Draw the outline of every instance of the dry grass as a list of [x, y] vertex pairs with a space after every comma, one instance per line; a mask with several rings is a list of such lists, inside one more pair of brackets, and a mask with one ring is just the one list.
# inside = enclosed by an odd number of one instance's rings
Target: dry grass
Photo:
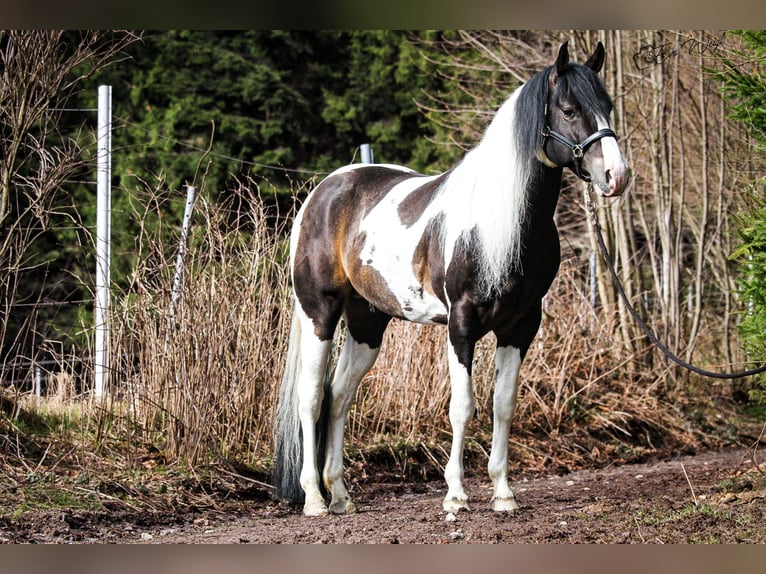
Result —
[[284, 245], [266, 223], [262, 202], [245, 186], [235, 191], [231, 202], [220, 208], [201, 201], [196, 208], [196, 226], [187, 255], [185, 279], [174, 322], [168, 320], [173, 266], [159, 249], [150, 249], [145, 257], [166, 270], [147, 284], [138, 278], [135, 294], [126, 299], [115, 320], [121, 325], [114, 340], [118, 357], [133, 357], [133, 364], [123, 365], [119, 371], [132, 373], [128, 379], [116, 383], [130, 405], [135, 422], [149, 433], [163, 438], [169, 455], [195, 463], [213, 455], [245, 454], [251, 459], [269, 454], [272, 412], [290, 318], [282, 311], [287, 308], [288, 292]]
[[[196, 465], [232, 459], [264, 468], [270, 463], [273, 417], [290, 322], [290, 298], [284, 233], [276, 233], [255, 185], [241, 185], [223, 206], [197, 200], [194, 229], [187, 254], [185, 280], [173, 323], [168, 319], [176, 249], [157, 237], [145, 236], [133, 283], [113, 306], [112, 397], [89, 415], [102, 447], [115, 437], [158, 450], [169, 463], [175, 461]], [[726, 397], [726, 391], [673, 385], [664, 366], [642, 367], [650, 363], [613, 344], [617, 320], [591, 308], [581, 270], [586, 264], [569, 253], [545, 301], [544, 322], [522, 368], [522, 382], [511, 441], [512, 461], [524, 467], [598, 465], [617, 460], [638, 460], [657, 450], [682, 450], [711, 439], [689, 423], [688, 412], [710, 410], [713, 402]], [[388, 329], [380, 359], [362, 384], [348, 422], [348, 452], [353, 459], [382, 447], [404, 466], [412, 455], [437, 470], [446, 462], [450, 433], [448, 420], [449, 386], [445, 348], [446, 329], [394, 321]], [[477, 413], [469, 431], [468, 457], [484, 466], [490, 444], [495, 341], [490, 335], [477, 346], [474, 373]], [[163, 202], [151, 197], [146, 208], [160, 210]], [[55, 392], [70, 393], [67, 380]]]

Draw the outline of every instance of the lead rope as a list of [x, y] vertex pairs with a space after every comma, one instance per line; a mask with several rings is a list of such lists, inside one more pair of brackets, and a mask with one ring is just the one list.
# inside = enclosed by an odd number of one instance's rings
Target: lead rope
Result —
[[614, 267], [611, 256], [605, 244], [596, 212], [596, 207], [592, 197], [593, 184], [588, 182], [585, 193], [585, 204], [592, 221], [600, 248], [615, 285], [628, 311], [644, 332], [649, 339], [666, 357], [682, 367], [702, 376], [720, 379], [736, 379], [766, 372], [766, 364], [756, 368], [732, 373], [720, 373], [699, 368], [685, 361], [676, 355], [660, 342], [654, 333], [640, 317], [635, 309], [630, 303]]

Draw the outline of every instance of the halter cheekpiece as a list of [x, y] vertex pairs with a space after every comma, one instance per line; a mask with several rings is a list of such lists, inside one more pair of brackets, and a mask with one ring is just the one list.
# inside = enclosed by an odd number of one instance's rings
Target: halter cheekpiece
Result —
[[561, 134], [552, 130], [548, 121], [548, 91], [546, 88], [544, 112], [544, 126], [541, 130], [541, 136], [540, 145], [545, 154], [545, 146], [548, 138], [552, 138], [565, 146], [571, 150], [573, 157], [573, 171], [579, 178], [586, 182], [591, 182], [592, 178], [588, 172], [582, 170], [582, 160], [585, 153], [592, 144], [605, 137], [613, 137], [617, 140], [617, 135], [612, 129], [606, 128], [597, 131], [578, 144]]

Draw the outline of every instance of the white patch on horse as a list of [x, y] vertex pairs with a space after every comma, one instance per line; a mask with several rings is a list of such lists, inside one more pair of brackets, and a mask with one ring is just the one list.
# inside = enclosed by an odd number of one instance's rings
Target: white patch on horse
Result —
[[445, 315], [447, 310], [441, 301], [429, 292], [416, 277], [413, 268], [413, 259], [415, 250], [431, 219], [439, 213], [438, 200], [431, 202], [419, 219], [410, 226], [406, 226], [399, 223], [398, 207], [410, 194], [440, 176], [418, 177], [399, 183], [381, 200], [360, 223], [359, 233], [365, 235], [365, 243], [359, 254], [362, 266], [372, 266], [386, 281], [388, 289], [397, 300], [406, 320], [423, 323], [433, 323], [432, 318], [439, 315]]
[[369, 164], [358, 163], [356, 164], [351, 164], [338, 168], [328, 175], [327, 179], [340, 174], [371, 167], [376, 167], [396, 170], [415, 175], [419, 173], [405, 166], [394, 164], [387, 164], [383, 163]]
[[501, 107], [487, 128], [481, 141], [456, 167], [445, 183], [443, 194], [447, 218], [444, 230], [445, 265], [449, 265], [459, 241], [469, 238], [471, 229], [477, 228], [481, 244], [481, 253], [478, 272], [478, 281], [481, 294], [487, 296], [497, 294], [512, 269], [518, 269], [523, 246], [522, 241], [523, 223], [527, 208], [528, 165], [517, 146], [515, 135], [516, 104], [523, 85], [515, 91]]

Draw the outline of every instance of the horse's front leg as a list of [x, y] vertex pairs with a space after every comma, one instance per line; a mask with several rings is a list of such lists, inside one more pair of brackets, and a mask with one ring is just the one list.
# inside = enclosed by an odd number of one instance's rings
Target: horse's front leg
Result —
[[449, 417], [453, 433], [452, 445], [449, 459], [445, 469], [445, 479], [449, 488], [443, 503], [443, 509], [447, 512], [456, 512], [462, 509], [468, 509], [468, 498], [463, 486], [463, 452], [466, 427], [473, 415], [475, 407], [475, 400], [471, 383], [471, 366], [474, 347], [473, 343], [468, 344], [463, 340], [454, 341], [450, 340], [448, 344], [448, 355], [451, 386], [451, 397], [449, 411]]
[[493, 434], [491, 452], [488, 467], [489, 475], [493, 483], [492, 509], [496, 511], [511, 511], [519, 507], [507, 480], [509, 431], [516, 403], [518, 388], [518, 377], [522, 359], [519, 348], [512, 346], [498, 346], [495, 356], [496, 368], [496, 377], [493, 401]]

